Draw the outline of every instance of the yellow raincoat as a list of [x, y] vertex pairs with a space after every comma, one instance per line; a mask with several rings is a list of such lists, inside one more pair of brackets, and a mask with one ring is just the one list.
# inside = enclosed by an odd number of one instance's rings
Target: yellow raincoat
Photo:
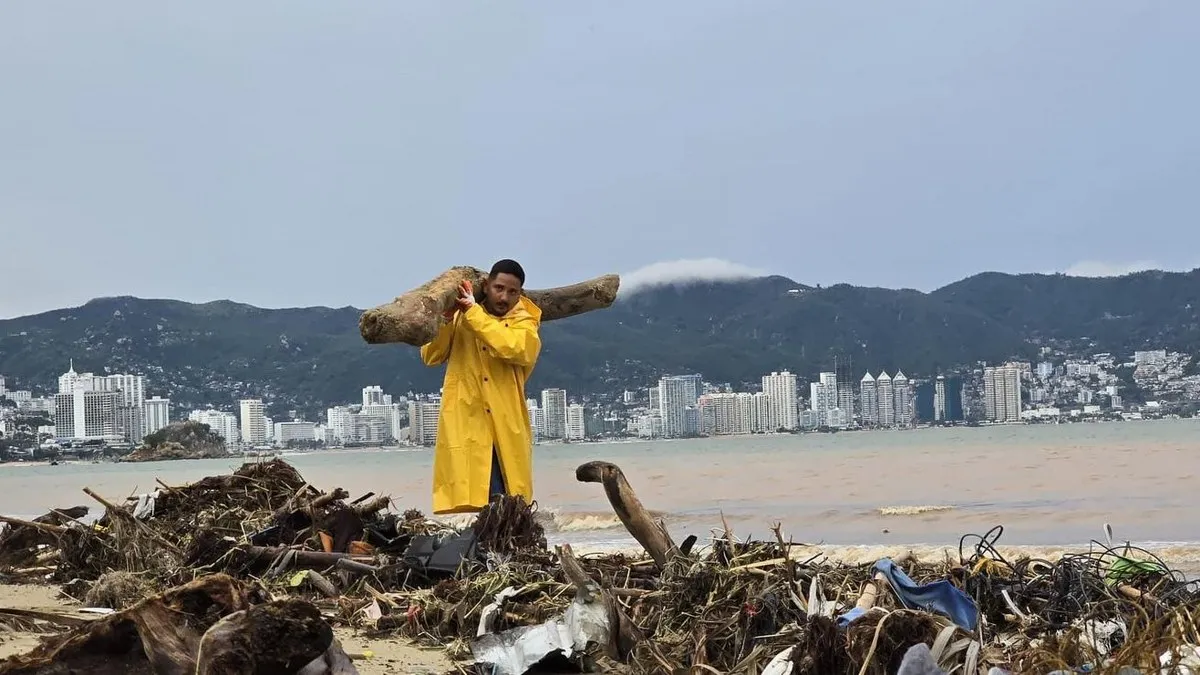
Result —
[[457, 312], [452, 321], [443, 325], [433, 340], [420, 348], [423, 362], [430, 367], [447, 362], [442, 395], [433, 471], [433, 509], [435, 514], [474, 512], [488, 504], [493, 451], [495, 447], [508, 495], [520, 495], [532, 503], [532, 434], [525, 394], [525, 384], [542, 347], [538, 333], [542, 311], [524, 295], [504, 317], [494, 317], [477, 303], [465, 312]]

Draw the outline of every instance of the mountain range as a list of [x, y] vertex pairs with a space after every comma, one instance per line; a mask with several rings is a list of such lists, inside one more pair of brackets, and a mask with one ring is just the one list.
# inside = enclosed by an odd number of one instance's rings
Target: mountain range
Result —
[[[651, 385], [661, 374], [699, 372], [712, 382], [754, 382], [767, 371], [788, 369], [805, 378], [832, 367], [835, 358], [850, 361], [857, 372], [902, 369], [910, 374], [930, 374], [984, 361], [1034, 357], [1043, 345], [1125, 355], [1137, 349], [1163, 348], [1196, 353], [1200, 347], [1200, 269], [1184, 273], [1152, 271], [1107, 278], [982, 273], [930, 292], [850, 286], [810, 287], [780, 276], [660, 285], [622, 294], [611, 308], [542, 325], [543, 352], [529, 389], [558, 386], [573, 392], [612, 392]], [[77, 371], [142, 373], [147, 376], [148, 394], [167, 395], [181, 408], [211, 405], [228, 408], [242, 396], [264, 397], [273, 411], [295, 409], [311, 413], [330, 405], [359, 400], [361, 387], [376, 383], [392, 394], [438, 390], [442, 370], [423, 367], [415, 348], [403, 345], [367, 345], [358, 334], [359, 309], [322, 307], [265, 309], [229, 301], [201, 303], [109, 296], [76, 307], [0, 321], [0, 372], [10, 378], [10, 386], [50, 392], [73, 358]]]

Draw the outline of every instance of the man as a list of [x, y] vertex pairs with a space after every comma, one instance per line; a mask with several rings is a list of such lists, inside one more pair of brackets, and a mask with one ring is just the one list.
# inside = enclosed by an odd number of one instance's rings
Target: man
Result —
[[542, 311], [522, 293], [526, 273], [516, 261], [505, 259], [493, 265], [485, 285], [482, 304], [476, 302], [471, 282], [464, 281], [456, 306], [448, 314], [434, 339], [420, 349], [423, 362], [432, 367], [446, 362], [433, 471], [433, 511], [438, 514], [480, 511], [495, 494], [519, 495], [532, 502], [532, 433], [525, 397], [525, 384], [542, 347], [538, 333]]

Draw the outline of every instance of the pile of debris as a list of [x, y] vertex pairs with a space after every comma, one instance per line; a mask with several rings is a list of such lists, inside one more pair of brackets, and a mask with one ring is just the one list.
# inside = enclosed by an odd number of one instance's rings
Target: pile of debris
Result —
[[[1200, 669], [1200, 589], [1145, 551], [1108, 544], [1055, 561], [1007, 560], [994, 548], [1001, 529], [963, 543], [957, 559], [934, 561], [895, 558], [856, 567], [803, 558], [778, 530], [772, 542], [740, 541], [726, 528], [701, 550], [692, 536], [678, 546], [641, 504], [618, 467], [597, 461], [578, 467], [577, 479], [601, 484], [616, 513], [648, 555], [576, 556], [568, 545], [549, 550], [535, 508], [514, 497], [493, 501], [466, 530], [455, 530], [412, 511], [396, 514], [387, 496], [318, 490], [277, 458], [184, 486], [167, 486], [117, 505], [85, 488], [104, 511], [95, 523], [85, 522], [86, 506], [54, 511], [30, 522], [12, 519], [0, 538], [0, 581], [56, 581], [72, 596], [119, 611], [91, 622], [61, 620], [67, 630], [32, 653], [0, 663], [0, 673], [50, 673], [53, 662], [92, 672], [218, 672], [216, 663], [242, 664], [219, 672], [254, 672], [246, 658], [291, 664], [292, 672], [349, 674], [357, 671], [328, 631], [329, 622], [352, 625], [368, 633], [405, 635], [423, 643], [445, 647], [471, 665], [460, 671], [517, 674], [548, 658], [608, 672], [824, 674], [994, 672], [1050, 673], [1056, 670], [1157, 673], [1175, 665]], [[262, 655], [236, 641], [281, 632], [297, 637]], [[84, 660], [99, 650], [117, 650], [125, 660], [107, 670]], [[54, 622], [55, 618], [0, 611], [1, 620]]]

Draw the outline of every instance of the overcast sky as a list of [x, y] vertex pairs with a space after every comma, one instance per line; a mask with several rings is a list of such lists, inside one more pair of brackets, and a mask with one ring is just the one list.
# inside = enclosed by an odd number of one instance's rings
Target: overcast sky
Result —
[[1145, 267], [1190, 268], [1200, 263], [1200, 88], [1200, 2], [1006, 0], [1001, 2], [612, 1], [472, 2], [60, 2], [4, 2], [0, 15], [0, 318], [77, 304], [101, 295], [237, 300], [265, 306], [378, 304], [455, 264], [488, 265], [499, 257], [519, 258], [535, 288], [656, 265], [634, 279], [760, 270], [811, 283], [848, 283], [929, 289], [983, 270], [1101, 274]]

